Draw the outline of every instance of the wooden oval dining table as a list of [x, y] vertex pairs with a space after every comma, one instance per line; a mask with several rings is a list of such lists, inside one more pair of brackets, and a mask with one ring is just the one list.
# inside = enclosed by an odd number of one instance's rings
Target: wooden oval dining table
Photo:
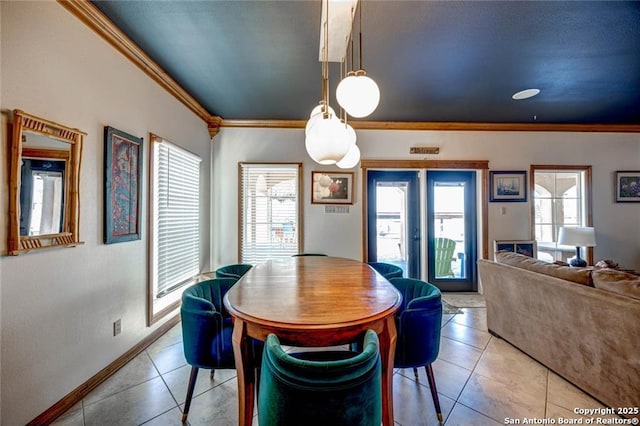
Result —
[[393, 400], [392, 379], [395, 347], [397, 336], [394, 316], [402, 301], [402, 296], [386, 279], [367, 264], [356, 260], [326, 256], [301, 256], [271, 260], [253, 267], [224, 296], [224, 305], [234, 319], [234, 325], [232, 341], [237, 371], [239, 410], [239, 425], [248, 426], [252, 424], [256, 378], [255, 369], [261, 361], [253, 358], [251, 338], [264, 341], [270, 332], [276, 334], [283, 345], [314, 347], [342, 345], [353, 342], [368, 329], [373, 329], [379, 336], [382, 373], [382, 416], [384, 425], [393, 426]]

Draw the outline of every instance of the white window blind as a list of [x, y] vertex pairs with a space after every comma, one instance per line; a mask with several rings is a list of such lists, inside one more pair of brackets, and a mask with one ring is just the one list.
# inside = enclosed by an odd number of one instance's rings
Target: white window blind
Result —
[[153, 182], [152, 193], [153, 207], [152, 223], [154, 292], [156, 298], [160, 298], [183, 285], [199, 274], [200, 250], [199, 212], [200, 208], [200, 158], [162, 139], [155, 139], [153, 146]]
[[239, 215], [240, 225], [240, 259], [242, 263], [259, 263], [272, 258], [287, 257], [300, 252], [301, 241], [300, 228], [300, 178], [301, 164], [260, 164], [240, 163], [240, 178]]

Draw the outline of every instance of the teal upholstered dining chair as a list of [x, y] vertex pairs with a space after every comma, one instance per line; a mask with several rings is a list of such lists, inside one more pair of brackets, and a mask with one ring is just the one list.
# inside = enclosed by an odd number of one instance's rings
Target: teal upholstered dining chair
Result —
[[[191, 371], [182, 418], [182, 423], [186, 422], [194, 390], [199, 368], [211, 369], [210, 377], [213, 381], [215, 369], [235, 369], [235, 362], [231, 340], [233, 328], [231, 317], [224, 307], [223, 302], [224, 295], [238, 281], [233, 278], [215, 278], [198, 283], [186, 289], [182, 294], [181, 316], [183, 347], [185, 358], [191, 367]], [[253, 341], [254, 356], [261, 356], [262, 343]]]
[[392, 278], [398, 278], [403, 276], [403, 272], [402, 268], [396, 265], [382, 262], [368, 262], [368, 266], [369, 265], [388, 280]]
[[402, 303], [396, 314], [397, 337], [394, 364], [394, 368], [412, 368], [417, 381], [418, 379], [418, 367], [424, 366], [426, 372], [435, 409], [439, 422], [443, 421], [432, 364], [438, 358], [441, 332], [442, 310], [441, 292], [438, 288], [431, 284], [420, 280], [408, 278], [393, 278], [388, 281], [399, 290], [403, 297]]
[[216, 278], [232, 278], [238, 280], [251, 269], [253, 265], [249, 264], [229, 264], [231, 265], [222, 266], [216, 270]]
[[381, 379], [381, 369], [378, 339], [375, 331], [369, 330], [364, 334], [363, 352], [339, 351], [314, 351], [289, 354], [283, 350], [275, 334], [270, 334], [266, 340], [263, 354], [258, 402], [258, 421], [261, 426], [316, 425], [349, 426], [363, 426], [380, 425], [382, 416]]

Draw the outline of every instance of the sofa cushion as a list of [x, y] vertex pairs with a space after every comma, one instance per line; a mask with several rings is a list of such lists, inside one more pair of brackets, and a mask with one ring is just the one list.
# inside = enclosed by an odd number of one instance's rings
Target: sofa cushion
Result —
[[600, 269], [592, 271], [593, 286], [600, 289], [606, 290], [637, 299], [640, 299], [640, 276], [624, 272], [611, 269]]
[[500, 251], [495, 253], [495, 258], [497, 262], [539, 273], [570, 281], [575, 283], [592, 286], [591, 273], [591, 269], [587, 268], [576, 268], [567, 266], [563, 266], [548, 262], [536, 259], [513, 252]]

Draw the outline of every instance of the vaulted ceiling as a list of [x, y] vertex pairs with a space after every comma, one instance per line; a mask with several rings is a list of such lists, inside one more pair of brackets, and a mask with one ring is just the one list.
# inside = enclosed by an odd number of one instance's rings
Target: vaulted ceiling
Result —
[[[363, 0], [362, 12], [363, 66], [380, 87], [381, 99], [378, 109], [365, 120], [388, 122], [550, 123], [565, 124], [640, 124], [640, 1], [427, 1]], [[306, 120], [311, 110], [321, 99], [319, 47], [321, 0], [293, 1], [183, 1], [166, 1], [96, 1], [92, 3], [210, 113], [226, 120]], [[511, 99], [514, 92], [529, 88], [541, 89], [539, 96], [519, 101]], [[331, 105], [337, 107], [334, 96], [340, 66], [331, 66]]]

